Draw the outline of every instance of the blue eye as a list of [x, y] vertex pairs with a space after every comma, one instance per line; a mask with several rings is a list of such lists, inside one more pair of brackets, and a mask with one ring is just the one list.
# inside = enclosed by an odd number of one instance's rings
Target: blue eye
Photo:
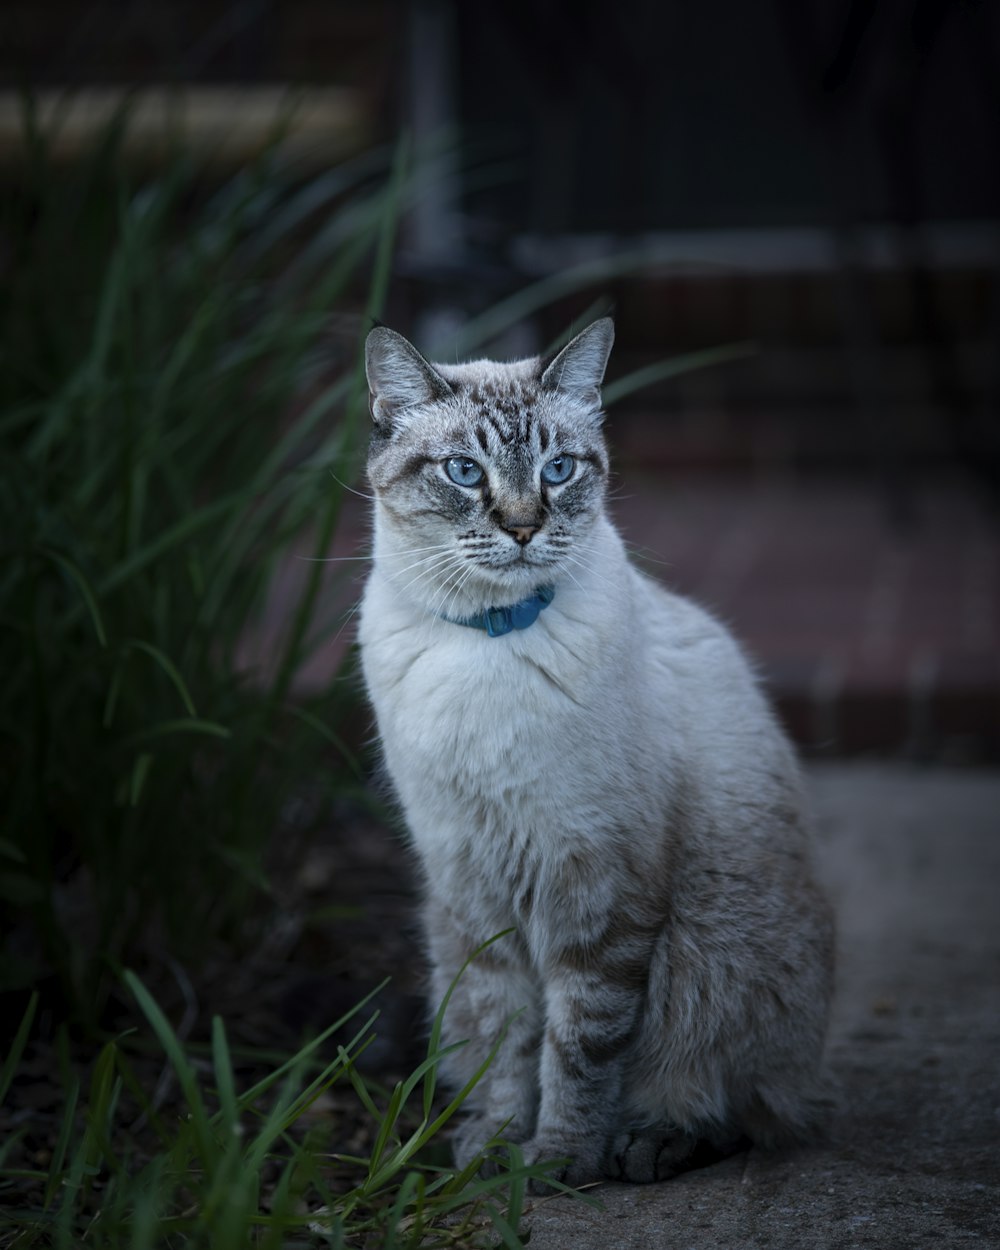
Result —
[[470, 458], [464, 457], [452, 457], [444, 461], [444, 468], [447, 475], [454, 483], [464, 487], [475, 487], [482, 483], [485, 477], [484, 471], [478, 463]]
[[552, 485], [560, 484], [568, 480], [574, 471], [575, 461], [572, 456], [564, 454], [556, 457], [545, 464], [541, 471], [541, 478], [543, 482]]

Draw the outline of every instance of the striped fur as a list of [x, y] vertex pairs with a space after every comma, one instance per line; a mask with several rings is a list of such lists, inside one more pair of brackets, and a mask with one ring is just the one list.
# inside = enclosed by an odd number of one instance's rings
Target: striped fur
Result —
[[[553, 360], [430, 366], [403, 338], [380, 326], [369, 337], [367, 358], [374, 427], [368, 472], [375, 491], [375, 557], [361, 612], [362, 659], [386, 760], [424, 870], [425, 922], [437, 1003], [472, 952], [495, 933], [512, 930], [476, 958], [459, 983], [448, 1012], [446, 1039], [470, 1041], [450, 1058], [450, 1078], [463, 1083], [507, 1030], [455, 1147], [462, 1162], [500, 1128], [533, 1159], [569, 1157], [563, 1177], [572, 1184], [612, 1176], [643, 1182], [674, 1174], [705, 1139], [721, 1150], [743, 1135], [766, 1144], [809, 1136], [820, 1126], [826, 1095], [820, 1068], [832, 976], [832, 922], [814, 878], [796, 763], [735, 643], [715, 620], [635, 571], [604, 508], [608, 466], [598, 393], [613, 336], [607, 318], [590, 326]], [[555, 600], [530, 629], [497, 639], [444, 620], [515, 602], [545, 582], [556, 586]], [[484, 479], [471, 489], [448, 477], [453, 459], [481, 466]], [[545, 484], [542, 470], [561, 456], [576, 466], [566, 482]]]

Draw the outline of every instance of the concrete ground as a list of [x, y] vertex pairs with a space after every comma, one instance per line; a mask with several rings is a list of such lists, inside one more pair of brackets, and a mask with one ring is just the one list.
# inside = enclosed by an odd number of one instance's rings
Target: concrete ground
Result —
[[668, 1247], [672, 1250], [809, 1250], [816, 1248], [1000, 1247], [1000, 773], [831, 763], [811, 768], [822, 864], [839, 916], [839, 982], [829, 1048], [831, 1066], [842, 1086], [842, 1101], [828, 1145], [771, 1157], [755, 1151], [653, 1187], [606, 1185], [595, 1191], [603, 1210], [562, 1196], [537, 1204], [527, 1218], [531, 1250], [617, 1250]]

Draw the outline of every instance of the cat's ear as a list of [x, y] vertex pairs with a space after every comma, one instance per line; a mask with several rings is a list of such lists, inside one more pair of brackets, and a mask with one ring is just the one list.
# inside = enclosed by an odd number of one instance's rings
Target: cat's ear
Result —
[[371, 399], [371, 414], [376, 425], [390, 431], [397, 420], [407, 410], [453, 396], [452, 388], [404, 337], [385, 326], [377, 325], [368, 334], [365, 347], [366, 371]]
[[599, 406], [599, 392], [614, 339], [614, 323], [610, 317], [603, 317], [585, 328], [566, 345], [545, 368], [541, 377], [541, 386], [546, 389], [556, 390], [579, 397], [585, 401]]

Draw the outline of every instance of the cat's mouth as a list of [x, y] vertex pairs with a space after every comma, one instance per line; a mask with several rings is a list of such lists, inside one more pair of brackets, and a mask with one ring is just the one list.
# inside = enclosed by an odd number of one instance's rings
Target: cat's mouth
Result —
[[528, 568], [542, 568], [550, 566], [551, 560], [537, 550], [532, 551], [526, 545], [510, 552], [506, 559], [499, 561], [491, 562], [491, 567], [501, 570]]
[[558, 555], [546, 543], [534, 541], [530, 543], [503, 545], [492, 544], [488, 549], [464, 553], [480, 568], [482, 575], [508, 590], [518, 592], [526, 586], [534, 586], [540, 577], [550, 573], [559, 561]]

